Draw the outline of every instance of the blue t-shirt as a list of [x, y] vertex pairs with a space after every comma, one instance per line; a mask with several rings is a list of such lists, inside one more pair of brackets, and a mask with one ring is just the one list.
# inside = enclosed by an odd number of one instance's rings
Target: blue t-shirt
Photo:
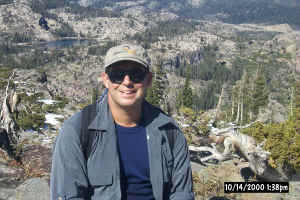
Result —
[[122, 200], [154, 200], [151, 182], [150, 181], [150, 175], [149, 162], [147, 142], [146, 131], [145, 127], [141, 125], [133, 127], [124, 127], [116, 124], [116, 129], [118, 140], [118, 148], [120, 160], [121, 187], [122, 195]]

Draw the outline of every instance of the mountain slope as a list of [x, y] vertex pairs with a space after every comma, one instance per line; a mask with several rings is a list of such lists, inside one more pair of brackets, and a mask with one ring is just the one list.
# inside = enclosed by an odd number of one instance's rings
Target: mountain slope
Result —
[[173, 1], [169, 0], [164, 0], [160, 1], [154, 0], [129, 1], [121, 0], [115, 0], [111, 1], [103, 0], [74, 0], [84, 6], [91, 6], [106, 7], [118, 11], [124, 12], [129, 9], [134, 12], [134, 7], [138, 10], [140, 6], [144, 7], [145, 11], [152, 12], [165, 11], [173, 13], [180, 16], [192, 18], [203, 19], [208, 17], [218, 19], [228, 23], [240, 24], [241, 23], [263, 23], [270, 24], [287, 23], [295, 27], [300, 28], [300, 21], [298, 20], [300, 17], [300, 2], [295, 0], [283, 1], [285, 0], [241, 0], [237, 1], [233, 0], [190, 0], [186, 1], [182, 0], [177, 0]]
[[[105, 50], [110, 46], [124, 40], [133, 40], [145, 46], [150, 52], [154, 65], [159, 62], [175, 78], [170, 87], [169, 101], [174, 109], [178, 92], [182, 84], [175, 85], [176, 81], [184, 79], [186, 69], [191, 66], [193, 74], [191, 84], [195, 96], [194, 101], [197, 109], [210, 109], [215, 107], [224, 83], [229, 82], [229, 88], [239, 83], [244, 71], [249, 72], [253, 81], [259, 67], [263, 66], [263, 71], [273, 100], [287, 107], [291, 76], [295, 72], [299, 71], [299, 34], [287, 24], [266, 25], [260, 24], [232, 24], [214, 20], [209, 20], [208, 15], [212, 16], [214, 9], [224, 5], [224, 13], [227, 9], [223, 2], [217, 1], [150, 1], [146, 0], [138, 1], [86, 1], [85, 3], [94, 3], [101, 7], [82, 7], [68, 1], [48, 0], [35, 1], [25, 0], [18, 0], [14, 5], [1, 5], [0, 24], [1, 37], [0, 46], [0, 65], [5, 67], [49, 69], [48, 74], [52, 80], [50, 84], [54, 91], [71, 99], [76, 95], [75, 102], [83, 102], [89, 99], [88, 95], [77, 95], [72, 87], [75, 80], [89, 80], [88, 75], [100, 68]], [[37, 41], [45, 40], [45, 41], [69, 38], [69, 37], [93, 40], [89, 45], [80, 48], [42, 49], [20, 49], [24, 42], [30, 44]], [[206, 19], [197, 20], [185, 19], [179, 14], [189, 7], [195, 9], [206, 9]], [[47, 20], [51, 30], [47, 31], [38, 25], [38, 21], [42, 16]], [[84, 81], [76, 81], [76, 88], [86, 88], [88, 84]], [[287, 111], [283, 110], [279, 121], [286, 117]], [[242, 5], [232, 2], [226, 6], [237, 7]], [[228, 92], [228, 99], [224, 105], [230, 105], [231, 97]], [[250, 0], [247, 5], [258, 5], [256, 1]], [[88, 74], [82, 73], [82, 68], [89, 69]], [[75, 76], [67, 76], [69, 69]], [[60, 70], [51, 71], [54, 66]], [[73, 78], [67, 82], [64, 77]], [[90, 94], [92, 90], [88, 90], [85, 94]], [[96, 79], [92, 82], [96, 86]], [[93, 67], [80, 67], [84, 65]], [[32, 38], [27, 39], [24, 35]], [[68, 86], [66, 82], [72, 83]]]

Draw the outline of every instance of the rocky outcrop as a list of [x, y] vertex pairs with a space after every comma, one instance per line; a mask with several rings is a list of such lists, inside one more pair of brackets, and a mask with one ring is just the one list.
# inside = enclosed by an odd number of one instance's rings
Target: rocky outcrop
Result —
[[[29, 38], [33, 39], [53, 40], [54, 36], [48, 31], [39, 26], [39, 20], [41, 17], [41, 15], [37, 13], [34, 13], [30, 7], [28, 0], [15, 0], [12, 4], [2, 5], [0, 7], [0, 32], [6, 32], [12, 34], [20, 34], [25, 35]], [[10, 39], [12, 38], [7, 38]]]
[[145, 31], [145, 27], [142, 21], [133, 18], [121, 17], [95, 17], [85, 18], [78, 20], [74, 14], [66, 12], [62, 12], [61, 10], [54, 10], [53, 13], [60, 17], [64, 22], [69, 24], [74, 30], [78, 35], [83, 35], [88, 38], [94, 38], [100, 41], [103, 40], [121, 40], [126, 38], [127, 36], [131, 36], [137, 33]]
[[[0, 149], [0, 199], [11, 200], [50, 200], [49, 185], [50, 178], [51, 158], [51, 150], [47, 147], [35, 144], [31, 144], [35, 141], [27, 139], [23, 140], [19, 147], [23, 149], [20, 153], [22, 159], [18, 162], [4, 155], [7, 154]], [[27, 132], [26, 135], [34, 133]]]
[[178, 53], [175, 57], [171, 58], [168, 59], [163, 62], [163, 67], [168, 70], [171, 71], [173, 71], [177, 69], [181, 66], [185, 67], [188, 65], [190, 65], [199, 64], [202, 59], [203, 59], [203, 53], [200, 48], [199, 50], [188, 52], [182, 52]]
[[27, 180], [16, 188], [13, 195], [6, 200], [50, 200], [50, 190], [49, 186], [48, 181], [45, 180], [40, 178], [33, 178]]
[[[299, 33], [286, 24], [269, 26], [250, 24], [237, 25], [227, 24], [216, 21], [211, 22], [204, 20], [198, 20], [199, 24], [195, 26], [195, 30], [172, 38], [160, 37], [158, 41], [151, 44], [149, 51], [152, 55], [159, 54], [163, 60], [163, 67], [171, 71], [181, 66], [200, 63], [204, 57], [200, 49], [206, 45], [215, 43], [219, 46], [218, 53], [221, 62], [225, 61], [224, 66], [230, 68], [231, 59], [238, 53], [237, 44], [234, 39], [239, 33], [276, 32], [277, 36], [269, 41], [250, 41], [245, 45], [249, 53], [261, 51], [271, 52], [272, 48], [282, 53], [290, 53], [292, 57], [289, 66], [296, 75], [300, 73], [300, 42]], [[28, 99], [31, 95], [42, 93], [45, 98], [65, 97], [69, 100], [69, 104], [58, 112], [66, 117], [71, 115], [79, 109], [78, 103], [89, 103], [94, 90], [99, 84], [99, 76], [103, 69], [102, 55], [89, 55], [87, 47], [81, 47], [75, 51], [63, 49], [55, 62], [50, 63], [39, 71], [35, 69], [17, 69], [14, 83], [19, 94], [28, 94]], [[183, 0], [174, 2], [139, 0], [141, 1], [124, 1], [115, 3], [110, 7], [104, 7], [108, 10], [117, 10], [125, 15], [120, 17], [92, 17], [79, 20], [77, 16], [62, 9], [51, 9], [51, 14], [57, 15], [59, 20], [47, 19], [50, 29], [56, 29], [61, 27], [61, 22], [68, 23], [74, 30], [76, 34], [98, 39], [99, 43], [92, 44], [102, 46], [104, 40], [112, 40], [119, 41], [136, 33], [141, 33], [157, 23], [157, 20], [169, 20], [179, 18], [175, 12], [180, 11]], [[0, 199], [16, 200], [20, 197], [27, 199], [39, 199], [43, 200], [49, 197], [49, 187], [46, 183], [49, 179], [51, 160], [51, 148], [59, 126], [34, 131], [20, 131], [20, 144], [22, 148], [22, 158], [20, 164], [8, 159], [2, 150], [0, 161]], [[27, 36], [33, 36], [34, 40], [55, 40], [51, 32], [45, 30], [38, 25], [38, 21], [42, 16], [32, 11], [27, 0], [16, 0], [14, 4], [0, 5], [0, 28], [1, 36], [0, 40], [4, 40], [16, 33], [21, 33]], [[223, 185], [217, 181], [242, 181], [253, 178], [246, 172], [250, 165], [241, 159], [235, 159], [219, 164], [214, 161], [205, 165], [198, 163], [202, 156], [196, 153], [191, 153], [193, 160], [192, 166], [194, 173], [205, 179], [205, 184], [196, 185], [201, 189], [205, 189], [196, 194], [200, 197], [214, 198], [213, 190]], [[284, 106], [271, 99], [267, 110], [260, 113], [259, 119], [279, 122], [285, 120]], [[175, 108], [176, 96], [184, 84], [184, 78], [178, 77], [173, 73], [167, 73], [169, 84], [168, 102]], [[183, 119], [182, 123], [190, 134], [189, 141], [195, 145], [211, 144], [208, 141], [194, 141], [205, 132], [196, 127], [191, 127]], [[262, 196], [257, 194], [249, 195], [241, 194], [235, 197], [241, 199], [271, 199], [280, 198], [280, 195], [267, 194]], [[291, 193], [281, 198], [299, 199], [299, 176], [291, 184]], [[197, 81], [191, 80], [191, 86], [196, 93], [208, 83], [204, 81]], [[0, 135], [0, 147], [8, 149], [7, 134], [2, 128]], [[185, 5], [201, 6], [202, 0], [188, 0]], [[78, 0], [81, 4], [87, 6], [95, 3], [100, 0]], [[166, 7], [160, 7], [161, 2], [166, 2]], [[68, 60], [68, 56], [76, 57], [73, 61]], [[55, 49], [44, 49], [51, 52], [55, 53]], [[41, 179], [31, 179], [34, 177], [44, 177]], [[207, 186], [211, 186], [212, 191], [209, 191]], [[229, 195], [227, 199], [236, 198]]]
[[237, 199], [258, 200], [256, 199], [272, 200], [291, 199], [291, 200], [300, 198], [299, 191], [299, 182], [289, 182], [289, 187], [290, 189], [288, 194], [272, 193], [230, 193], [224, 194], [224, 182], [234, 182], [255, 181], [254, 175], [249, 168], [248, 164], [237, 159], [233, 160], [229, 160], [217, 165], [213, 164], [208, 164], [205, 166], [197, 164], [192, 162], [193, 175], [194, 179], [194, 191], [196, 195], [196, 199], [202, 199], [213, 200], [222, 199], [226, 200]]

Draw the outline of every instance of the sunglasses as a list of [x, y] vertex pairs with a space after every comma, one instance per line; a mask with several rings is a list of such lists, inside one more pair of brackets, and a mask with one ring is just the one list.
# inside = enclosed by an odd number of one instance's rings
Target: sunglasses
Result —
[[126, 75], [128, 75], [130, 79], [133, 83], [140, 83], [145, 79], [146, 75], [148, 72], [148, 70], [142, 67], [135, 67], [131, 69], [126, 69], [111, 67], [107, 67], [105, 70], [105, 71], [109, 78], [112, 83], [114, 83], [121, 84], [123, 81]]

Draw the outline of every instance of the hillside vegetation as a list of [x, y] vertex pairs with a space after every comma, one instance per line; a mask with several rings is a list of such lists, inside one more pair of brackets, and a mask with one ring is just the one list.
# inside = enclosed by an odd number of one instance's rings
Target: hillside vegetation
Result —
[[[174, 117], [182, 128], [189, 144], [198, 144], [197, 140], [208, 136], [211, 126], [221, 128], [230, 122], [240, 126], [254, 122], [251, 126], [243, 130], [243, 133], [253, 136], [259, 143], [265, 141], [264, 149], [272, 153], [268, 163], [275, 169], [282, 169], [288, 174], [298, 173], [300, 169], [300, 91], [299, 87], [300, 75], [300, 35], [295, 27], [299, 27], [299, 5], [288, 6], [277, 4], [270, 0], [213, 1], [174, 1], [168, 0], [158, 1], [92, 0], [88, 1], [46, 0], [18, 0], [14, 3], [8, 0], [0, 0], [0, 89], [4, 95], [9, 76], [14, 72], [16, 76], [9, 82], [11, 90], [16, 90], [19, 105], [14, 117], [21, 131], [27, 134], [29, 130], [36, 131], [39, 135], [33, 137], [45, 137], [52, 143], [60, 125], [51, 125], [49, 129], [45, 129], [46, 118], [48, 114], [59, 114], [63, 116], [62, 121], [99, 97], [103, 90], [99, 84], [99, 75], [103, 70], [104, 55], [109, 48], [125, 41], [138, 43], [146, 48], [151, 58], [153, 82], [147, 93], [147, 100]], [[60, 42], [65, 40], [70, 41], [71, 45], [49, 46], [50, 42]], [[49, 26], [48, 31], [38, 23], [41, 18], [45, 19]], [[55, 104], [47, 105], [40, 102], [44, 99], [58, 100]], [[211, 183], [211, 188], [215, 187], [218, 183]], [[214, 117], [216, 122], [209, 124]], [[80, 6], [85, 2], [90, 5]]]

